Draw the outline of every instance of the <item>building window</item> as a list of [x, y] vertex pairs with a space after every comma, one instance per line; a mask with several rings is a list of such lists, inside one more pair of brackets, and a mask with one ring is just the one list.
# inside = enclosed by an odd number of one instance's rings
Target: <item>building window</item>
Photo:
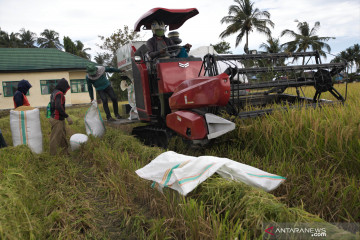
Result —
[[71, 89], [71, 93], [77, 93], [88, 92], [88, 87], [85, 79], [73, 79], [75, 80], [70, 80]]
[[41, 93], [42, 95], [51, 94], [55, 89], [57, 82], [61, 79], [54, 79], [52, 80], [42, 80], [40, 81]]
[[[4, 97], [13, 97], [15, 93], [17, 90], [18, 85], [19, 81], [10, 81], [8, 82], [4, 82], [2, 83], [3, 87], [3, 93]], [[29, 92], [31, 91], [28, 91], [26, 95], [29, 96]]]

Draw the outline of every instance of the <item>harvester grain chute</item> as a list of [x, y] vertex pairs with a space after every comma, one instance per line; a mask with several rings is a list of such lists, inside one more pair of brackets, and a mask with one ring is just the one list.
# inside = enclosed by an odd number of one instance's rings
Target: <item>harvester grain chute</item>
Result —
[[[200, 57], [177, 58], [173, 55], [169, 58], [150, 59], [146, 42], [129, 42], [118, 50], [118, 67], [126, 71], [127, 76], [133, 81], [135, 91], [136, 107], [140, 120], [147, 124], [133, 128], [133, 134], [143, 140], [148, 144], [166, 147], [171, 137], [177, 134], [186, 140], [196, 144], [204, 144], [236, 128], [234, 123], [219, 116], [219, 109], [225, 109], [229, 113], [242, 118], [262, 115], [273, 111], [268, 109], [261, 109], [253, 111], [244, 111], [245, 107], [249, 105], [263, 108], [266, 104], [285, 101], [290, 103], [303, 102], [320, 104], [331, 101], [320, 99], [321, 93], [328, 91], [334, 95], [336, 99], [343, 102], [344, 98], [333, 88], [332, 77], [344, 69], [346, 64], [322, 64], [318, 52], [294, 53], [290, 55], [285, 53], [273, 54], [225, 55], [208, 54]], [[135, 31], [142, 29], [149, 29], [153, 20], [162, 20], [172, 31], [183, 25], [185, 21], [198, 14], [198, 10], [194, 8], [186, 9], [176, 9], [154, 8], [143, 15], [134, 26]], [[262, 64], [274, 63], [289, 57], [314, 57], [317, 64], [264, 67], [258, 67]], [[285, 89], [291, 87], [311, 86], [315, 86], [316, 94], [312, 99], [296, 95], [284, 94]], [[265, 78], [260, 81], [245, 83], [243, 79], [249, 79], [254, 76]], [[253, 62], [252, 67], [244, 67], [249, 60]], [[219, 63], [225, 64], [226, 69], [220, 69]]]

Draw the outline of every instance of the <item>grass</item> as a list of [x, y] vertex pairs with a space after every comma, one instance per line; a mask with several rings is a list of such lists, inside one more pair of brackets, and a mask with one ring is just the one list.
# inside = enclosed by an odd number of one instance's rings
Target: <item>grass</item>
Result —
[[[267, 193], [241, 183], [226, 181], [215, 176], [204, 182], [185, 198], [169, 189], [161, 193], [151, 188], [149, 182], [138, 177], [134, 171], [142, 167], [165, 150], [145, 146], [128, 134], [130, 126], [119, 129], [108, 129], [103, 139], [90, 137], [88, 143], [68, 156], [48, 156], [50, 126], [42, 111], [41, 118], [44, 146], [44, 153], [35, 155], [25, 146], [9, 147], [0, 150], [0, 239], [237, 239], [262, 239], [262, 222], [338, 222], [360, 222], [359, 161], [360, 112], [356, 111], [359, 100], [357, 93], [359, 85], [353, 84], [346, 107], [282, 111], [266, 117], [238, 122], [236, 130], [202, 149], [190, 149], [178, 138], [173, 139], [169, 149], [181, 153], [195, 155], [211, 155], [230, 158], [288, 178], [285, 183], [272, 193]], [[83, 118], [87, 108], [67, 110], [75, 122], [68, 130], [68, 137], [75, 133], [85, 133]], [[0, 118], [0, 127], [8, 144], [12, 143], [8, 117]], [[355, 237], [331, 225], [332, 231], [341, 234], [341, 239], [355, 239]]]
[[[360, 216], [360, 124], [360, 113], [358, 109], [360, 98], [358, 94], [360, 88], [360, 84], [350, 84], [347, 102], [345, 106], [331, 106], [314, 109], [288, 110], [287, 112], [280, 111], [261, 118], [238, 121], [236, 130], [220, 139], [210, 147], [197, 152], [180, 147], [178, 143], [173, 145], [173, 150], [183, 153], [199, 155], [211, 155], [225, 157], [232, 159], [287, 177], [287, 181], [273, 193], [289, 206], [303, 206], [308, 211], [318, 215], [330, 222], [360, 222]], [[312, 88], [306, 88], [304, 93], [313, 94]], [[340, 91], [344, 91], [345, 84], [339, 86]]]

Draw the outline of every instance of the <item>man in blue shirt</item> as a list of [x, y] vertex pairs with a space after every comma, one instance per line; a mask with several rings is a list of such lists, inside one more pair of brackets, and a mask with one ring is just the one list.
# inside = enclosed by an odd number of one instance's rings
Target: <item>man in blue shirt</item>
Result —
[[[175, 52], [174, 53], [177, 58], [187, 58], [188, 56], [188, 51], [189, 53], [190, 49], [192, 46], [191, 44], [187, 44], [183, 46], [179, 46], [179, 49]], [[179, 37], [179, 33], [177, 31], [173, 31], [168, 34], [168, 38], [170, 38], [175, 45], [177, 45], [181, 44], [182, 40]]]

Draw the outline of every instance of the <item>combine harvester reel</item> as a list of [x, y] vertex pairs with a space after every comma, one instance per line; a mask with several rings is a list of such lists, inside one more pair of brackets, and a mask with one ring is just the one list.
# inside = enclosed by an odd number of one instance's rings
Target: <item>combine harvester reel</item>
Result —
[[[273, 109], [266, 106], [273, 104], [285, 104], [289, 106], [280, 107], [284, 110], [295, 107], [314, 107], [326, 104], [343, 103], [346, 99], [334, 88], [333, 77], [346, 69], [346, 63], [332, 63], [322, 64], [319, 52], [284, 53], [274, 53], [235, 55], [205, 55], [201, 71], [204, 71], [205, 75], [211, 76], [219, 74], [219, 63], [225, 64], [229, 67], [224, 71], [230, 75], [231, 87], [231, 96], [226, 110], [229, 114], [244, 118], [256, 117], [271, 113]], [[291, 64], [289, 60], [296, 58], [308, 58], [308, 63], [312, 60], [314, 64], [299, 65]], [[315, 89], [314, 97], [310, 98], [301, 93], [303, 86], [313, 86]], [[336, 101], [320, 99], [321, 93], [328, 92], [333, 95]], [[288, 65], [261, 67], [264, 63], [269, 65], [280, 62], [284, 63], [288, 59]], [[296, 88], [296, 95], [284, 93], [288, 88]], [[252, 67], [244, 67], [251, 62]], [[258, 110], [245, 110], [249, 108], [255, 108]]]

